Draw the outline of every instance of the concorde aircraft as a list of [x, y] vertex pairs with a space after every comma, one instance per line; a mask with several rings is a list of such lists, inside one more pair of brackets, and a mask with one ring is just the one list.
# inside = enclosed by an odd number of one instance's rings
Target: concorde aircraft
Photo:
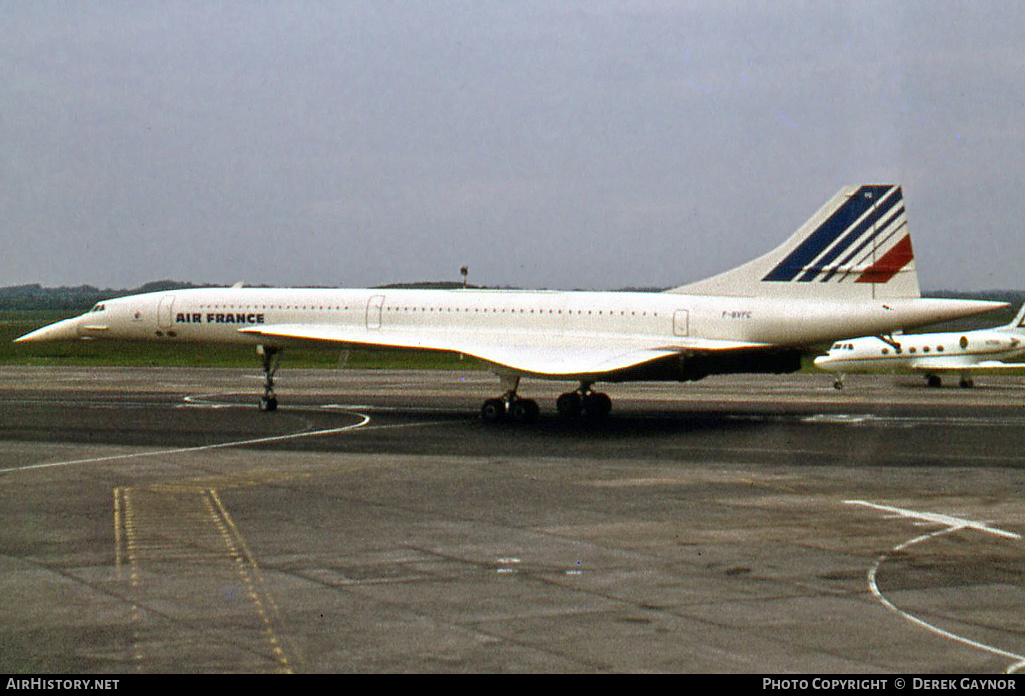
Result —
[[610, 397], [591, 388], [595, 383], [634, 380], [694, 380], [721, 373], [788, 373], [799, 369], [802, 350], [846, 336], [887, 333], [1004, 307], [997, 302], [921, 298], [901, 187], [886, 184], [844, 187], [781, 245], [759, 258], [710, 278], [663, 292], [586, 292], [483, 290], [302, 289], [233, 288], [176, 290], [121, 297], [101, 302], [85, 314], [49, 325], [15, 340], [27, 342], [75, 338], [155, 341], [171, 344], [191, 342], [250, 343], [262, 357], [265, 384], [260, 409], [273, 412], [277, 406], [273, 380], [282, 349], [295, 344], [318, 344], [333, 347], [380, 347], [460, 353], [482, 360], [499, 378], [503, 395], [483, 402], [481, 417], [490, 422], [509, 418], [531, 422], [539, 416], [538, 403], [517, 393], [522, 377], [576, 382], [579, 387], [558, 397], [556, 411], [566, 416], [604, 417], [611, 409]]
[[844, 377], [848, 373], [913, 371], [924, 375], [929, 386], [941, 387], [943, 376], [958, 376], [962, 387], [973, 387], [972, 375], [977, 373], [1016, 370], [1025, 370], [1025, 363], [1003, 362], [1025, 358], [1025, 304], [1014, 319], [1008, 325], [975, 331], [913, 334], [882, 336], [868, 336], [835, 342], [827, 354], [814, 358], [815, 367], [835, 374], [834, 387], [842, 390]]

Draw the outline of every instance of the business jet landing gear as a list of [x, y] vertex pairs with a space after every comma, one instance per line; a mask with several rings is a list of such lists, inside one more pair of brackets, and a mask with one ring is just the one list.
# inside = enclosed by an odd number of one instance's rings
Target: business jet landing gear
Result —
[[260, 397], [259, 407], [261, 411], [266, 412], [276, 411], [278, 405], [274, 389], [274, 382], [273, 377], [280, 363], [280, 349], [261, 345], [257, 345], [257, 352], [260, 356], [262, 360], [264, 376], [264, 394]]
[[528, 423], [536, 422], [540, 414], [539, 405], [533, 400], [519, 397], [516, 392], [519, 382], [519, 376], [500, 375], [501, 384], [505, 394], [501, 397], [486, 400], [481, 409], [481, 419], [486, 423], [496, 423], [511, 418], [517, 421]]
[[842, 390], [844, 387], [844, 383], [845, 375], [841, 374], [837, 374], [834, 383], [833, 382], [834, 389], [838, 390]]
[[[927, 383], [929, 387], [938, 388], [942, 386], [942, 378], [938, 375], [930, 374], [926, 376]], [[974, 387], [974, 382], [970, 376], [971, 375], [962, 375], [959, 382], [959, 387], [966, 389]]]
[[560, 415], [570, 418], [574, 418], [582, 415], [594, 419], [600, 419], [608, 416], [612, 407], [611, 399], [604, 393], [591, 391], [589, 383], [582, 383], [577, 391], [564, 393], [557, 399], [556, 408]]

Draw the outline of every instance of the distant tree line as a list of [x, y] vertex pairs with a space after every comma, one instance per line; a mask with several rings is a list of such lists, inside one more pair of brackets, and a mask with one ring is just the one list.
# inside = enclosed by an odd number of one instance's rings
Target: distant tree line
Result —
[[[100, 301], [127, 295], [182, 289], [214, 287], [227, 287], [219, 284], [196, 284], [171, 280], [161, 280], [146, 283], [136, 288], [126, 289], [99, 288], [90, 285], [51, 287], [44, 287], [39, 284], [30, 284], [4, 287], [0, 287], [0, 310], [25, 310], [86, 311]], [[422, 282], [402, 283], [381, 286], [381, 288], [453, 289], [463, 287], [462, 283], [443, 281], [426, 281]]]
[[198, 285], [169, 280], [161, 280], [147, 283], [135, 289], [102, 289], [89, 285], [71, 287], [65, 286], [53, 288], [47, 288], [37, 284], [20, 285], [0, 288], [0, 310], [38, 310], [85, 311], [100, 301], [123, 295], [177, 289], [199, 287], [214, 287], [209, 285]]

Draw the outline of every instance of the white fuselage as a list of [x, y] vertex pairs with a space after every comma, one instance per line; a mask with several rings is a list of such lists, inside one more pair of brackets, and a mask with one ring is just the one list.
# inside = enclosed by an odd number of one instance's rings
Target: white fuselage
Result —
[[89, 313], [42, 328], [24, 340], [85, 337], [168, 342], [208, 342], [270, 344], [291, 342], [247, 334], [239, 329], [264, 325], [314, 325], [344, 327], [367, 338], [366, 343], [386, 343], [389, 332], [415, 332], [419, 335], [530, 341], [537, 344], [612, 345], [622, 348], [664, 346], [669, 348], [695, 338], [749, 342], [782, 347], [801, 347], [857, 333], [879, 333], [934, 322], [966, 314], [963, 302], [928, 299], [846, 302], [702, 296], [659, 293], [456, 290], [211, 288], [168, 291], [116, 298], [99, 304]]

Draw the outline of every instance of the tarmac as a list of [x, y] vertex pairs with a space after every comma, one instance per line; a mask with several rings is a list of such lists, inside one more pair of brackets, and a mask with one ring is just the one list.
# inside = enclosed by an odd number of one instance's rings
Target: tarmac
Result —
[[5, 367], [0, 382], [0, 672], [31, 674], [354, 672], [600, 672], [903, 674], [1016, 672], [1025, 665], [1025, 502], [1025, 377], [976, 377], [975, 389], [930, 389], [916, 377], [851, 376], [841, 392], [826, 374], [726, 376], [690, 383], [602, 384], [614, 406], [605, 422], [568, 421], [555, 415], [554, 398], [572, 385], [524, 380], [519, 391], [542, 405], [540, 422], [486, 425], [477, 417], [482, 400], [499, 394], [498, 379], [485, 372], [289, 370], [286, 362], [277, 378], [279, 411], [258, 412], [259, 369]]

